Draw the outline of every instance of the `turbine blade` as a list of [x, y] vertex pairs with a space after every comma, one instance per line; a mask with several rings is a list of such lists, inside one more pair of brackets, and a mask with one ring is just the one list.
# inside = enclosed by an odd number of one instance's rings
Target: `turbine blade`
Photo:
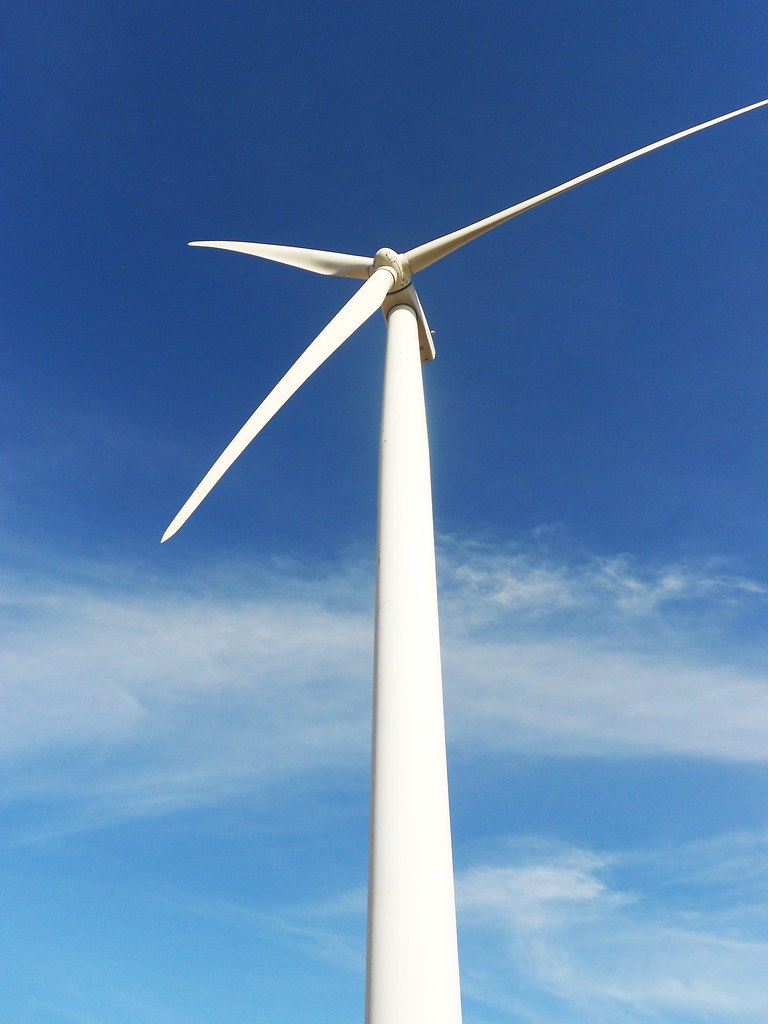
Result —
[[223, 475], [268, 422], [311, 375], [337, 348], [379, 308], [394, 282], [394, 273], [387, 267], [378, 268], [313, 341], [268, 395], [222, 453], [175, 517], [161, 539], [161, 544], [178, 531]]
[[404, 256], [413, 273], [425, 268], [483, 234], [542, 203], [635, 159], [685, 137], [768, 104], [767, 99], [718, 117], [665, 138], [598, 167], [538, 195], [461, 229], [421, 245], [405, 253]]
[[248, 254], [325, 275], [366, 279], [372, 263], [372, 258], [332, 252], [264, 243], [232, 241], [193, 241], [188, 243], [191, 246], [213, 247]]

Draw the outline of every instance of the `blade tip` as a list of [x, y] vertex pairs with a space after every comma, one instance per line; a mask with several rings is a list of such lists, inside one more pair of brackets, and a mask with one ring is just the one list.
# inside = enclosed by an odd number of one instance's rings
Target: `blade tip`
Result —
[[178, 530], [180, 528], [172, 523], [166, 530], [162, 536], [160, 541], [161, 545], [171, 538]]

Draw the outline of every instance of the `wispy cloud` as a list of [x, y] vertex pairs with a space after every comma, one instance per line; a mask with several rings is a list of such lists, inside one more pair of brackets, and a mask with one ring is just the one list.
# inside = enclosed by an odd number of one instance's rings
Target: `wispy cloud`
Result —
[[483, 641], [467, 638], [463, 644], [446, 643], [445, 665], [449, 691], [449, 731], [456, 742], [543, 753], [639, 756], [674, 754], [733, 760], [764, 760], [768, 752], [768, 680], [763, 676], [726, 664], [686, 661], [684, 655], [603, 648], [599, 645], [554, 635], [548, 642]]
[[266, 778], [275, 779], [312, 767], [338, 765], [351, 755], [365, 752], [370, 657], [368, 616], [347, 608], [338, 610], [348, 579], [337, 587], [330, 577], [320, 598], [309, 580], [298, 578], [290, 589], [283, 572], [262, 578], [253, 598], [242, 598], [234, 583], [225, 597], [210, 577], [200, 589], [195, 583], [161, 588], [146, 580], [146, 591], [106, 588], [99, 582], [62, 585], [7, 581], [2, 597], [6, 610], [0, 669], [3, 680], [3, 713], [0, 719], [0, 750], [6, 763], [17, 766], [5, 774], [4, 795], [8, 798], [52, 794], [99, 804], [98, 814], [147, 813], [202, 801]]
[[530, 623], [569, 613], [583, 630], [587, 616], [598, 616], [597, 628], [604, 628], [608, 621], [624, 618], [626, 626], [634, 618], [646, 619], [660, 612], [668, 616], [692, 608], [700, 611], [709, 602], [716, 602], [720, 611], [747, 596], [767, 596], [768, 588], [760, 582], [727, 571], [716, 560], [698, 564], [644, 565], [626, 554], [603, 557], [552, 555], [545, 544], [493, 544], [447, 536], [441, 540], [443, 580], [449, 594], [456, 594], [467, 610], [471, 598], [473, 615], [466, 621], [488, 625], [496, 618], [508, 618], [510, 614]]
[[[765, 875], [768, 851], [765, 835], [722, 836], [717, 841], [642, 852], [606, 854], [542, 844], [512, 844], [492, 863], [469, 867], [458, 879], [459, 916], [464, 926], [465, 976], [470, 998], [499, 1008], [524, 995], [533, 1020], [544, 1022], [578, 1018], [616, 1024], [650, 1018], [671, 1021], [718, 1020], [763, 1021], [768, 1010], [768, 909], [764, 881], [746, 885], [738, 865], [745, 859]], [[494, 979], [490, 994], [485, 981], [490, 975]]]
[[768, 677], [764, 670], [765, 625], [756, 621], [756, 613], [764, 614], [768, 593], [763, 583], [727, 572], [722, 565], [642, 566], [626, 555], [609, 558], [556, 559], [538, 546], [496, 546], [447, 538], [443, 546], [444, 660], [450, 707], [449, 728], [456, 741], [547, 753], [651, 755], [668, 753], [739, 760], [764, 760], [768, 746]]
[[[312, 956], [326, 961], [344, 969], [363, 973], [365, 964], [365, 918], [367, 902], [367, 891], [361, 888], [347, 891], [317, 903], [271, 907], [265, 911], [234, 902], [218, 899], [196, 899], [185, 893], [176, 895], [175, 900], [184, 913], [215, 922], [221, 927], [250, 934], [267, 934], [273, 942], [301, 949]], [[167, 892], [157, 898], [168, 901]]]
[[[724, 834], [712, 840], [647, 849], [601, 851], [562, 845], [543, 839], [499, 841], [495, 856], [468, 863], [456, 876], [465, 1013], [468, 1024], [519, 1020], [537, 1024], [559, 1024], [584, 1019], [593, 1024], [636, 1024], [647, 1020], [676, 1024], [699, 1024], [703, 1021], [762, 1024], [768, 1011], [768, 885], [768, 837], [761, 833]], [[173, 897], [186, 915], [194, 915], [233, 932], [259, 935], [361, 976], [363, 968], [365, 893], [357, 888], [314, 904], [257, 908], [234, 902], [195, 899], [181, 893]]]
[[[373, 586], [371, 576], [353, 559], [331, 571], [314, 571], [286, 562], [251, 571], [223, 567], [180, 580], [88, 567], [54, 571], [46, 578], [8, 575], [0, 590], [2, 617], [0, 754], [9, 767], [3, 789], [7, 798], [57, 794], [117, 814], [146, 813], [214, 798], [225, 792], [317, 768], [365, 767], [368, 754]], [[653, 755], [674, 753], [721, 759], [764, 760], [768, 754], [768, 682], [741, 636], [767, 600], [763, 584], [703, 566], [641, 567], [627, 558], [556, 560], [537, 547], [494, 547], [445, 539], [442, 549], [443, 629], [449, 735], [468, 752], [491, 749], [552, 754]], [[702, 641], [701, 622], [718, 621], [721, 641], [715, 650]]]

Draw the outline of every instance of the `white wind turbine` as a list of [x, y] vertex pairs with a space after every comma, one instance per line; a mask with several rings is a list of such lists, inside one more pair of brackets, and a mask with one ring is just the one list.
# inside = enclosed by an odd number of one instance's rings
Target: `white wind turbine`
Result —
[[432, 337], [411, 276], [488, 231], [554, 197], [658, 148], [767, 104], [767, 99], [675, 134], [630, 153], [498, 213], [401, 254], [382, 247], [373, 258], [278, 245], [230, 241], [205, 241], [189, 243], [246, 253], [325, 275], [358, 278], [365, 282], [297, 360], [228, 445], [168, 527], [162, 541], [174, 535], [244, 449], [313, 372], [381, 306], [388, 326], [380, 448], [377, 573], [374, 648], [374, 678], [366, 1006], [366, 1024], [460, 1024], [461, 1012], [440, 657], [432, 504], [426, 419], [420, 364], [435, 358]]

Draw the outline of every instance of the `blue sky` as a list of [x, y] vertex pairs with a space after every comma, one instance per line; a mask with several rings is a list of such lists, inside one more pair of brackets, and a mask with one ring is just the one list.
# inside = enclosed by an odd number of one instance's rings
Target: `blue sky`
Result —
[[[1, 613], [0, 1017], [19, 1024], [182, 1024], [362, 1021], [376, 460], [384, 330], [375, 316], [300, 390], [173, 541], [159, 547], [164, 528], [225, 443], [356, 286], [228, 253], [186, 248], [190, 238], [241, 238], [370, 254], [384, 244], [403, 250], [494, 212], [660, 137], [768, 96], [768, 16], [763, 3], [557, 3], [388, 6], [27, 2], [1, 11], [3, 126]], [[424, 372], [431, 431], [464, 1009], [467, 1024], [763, 1022], [768, 1014], [768, 772], [766, 397], [768, 393], [768, 112], [760, 110], [662, 150], [532, 211], [423, 272], [417, 281], [439, 354]]]

